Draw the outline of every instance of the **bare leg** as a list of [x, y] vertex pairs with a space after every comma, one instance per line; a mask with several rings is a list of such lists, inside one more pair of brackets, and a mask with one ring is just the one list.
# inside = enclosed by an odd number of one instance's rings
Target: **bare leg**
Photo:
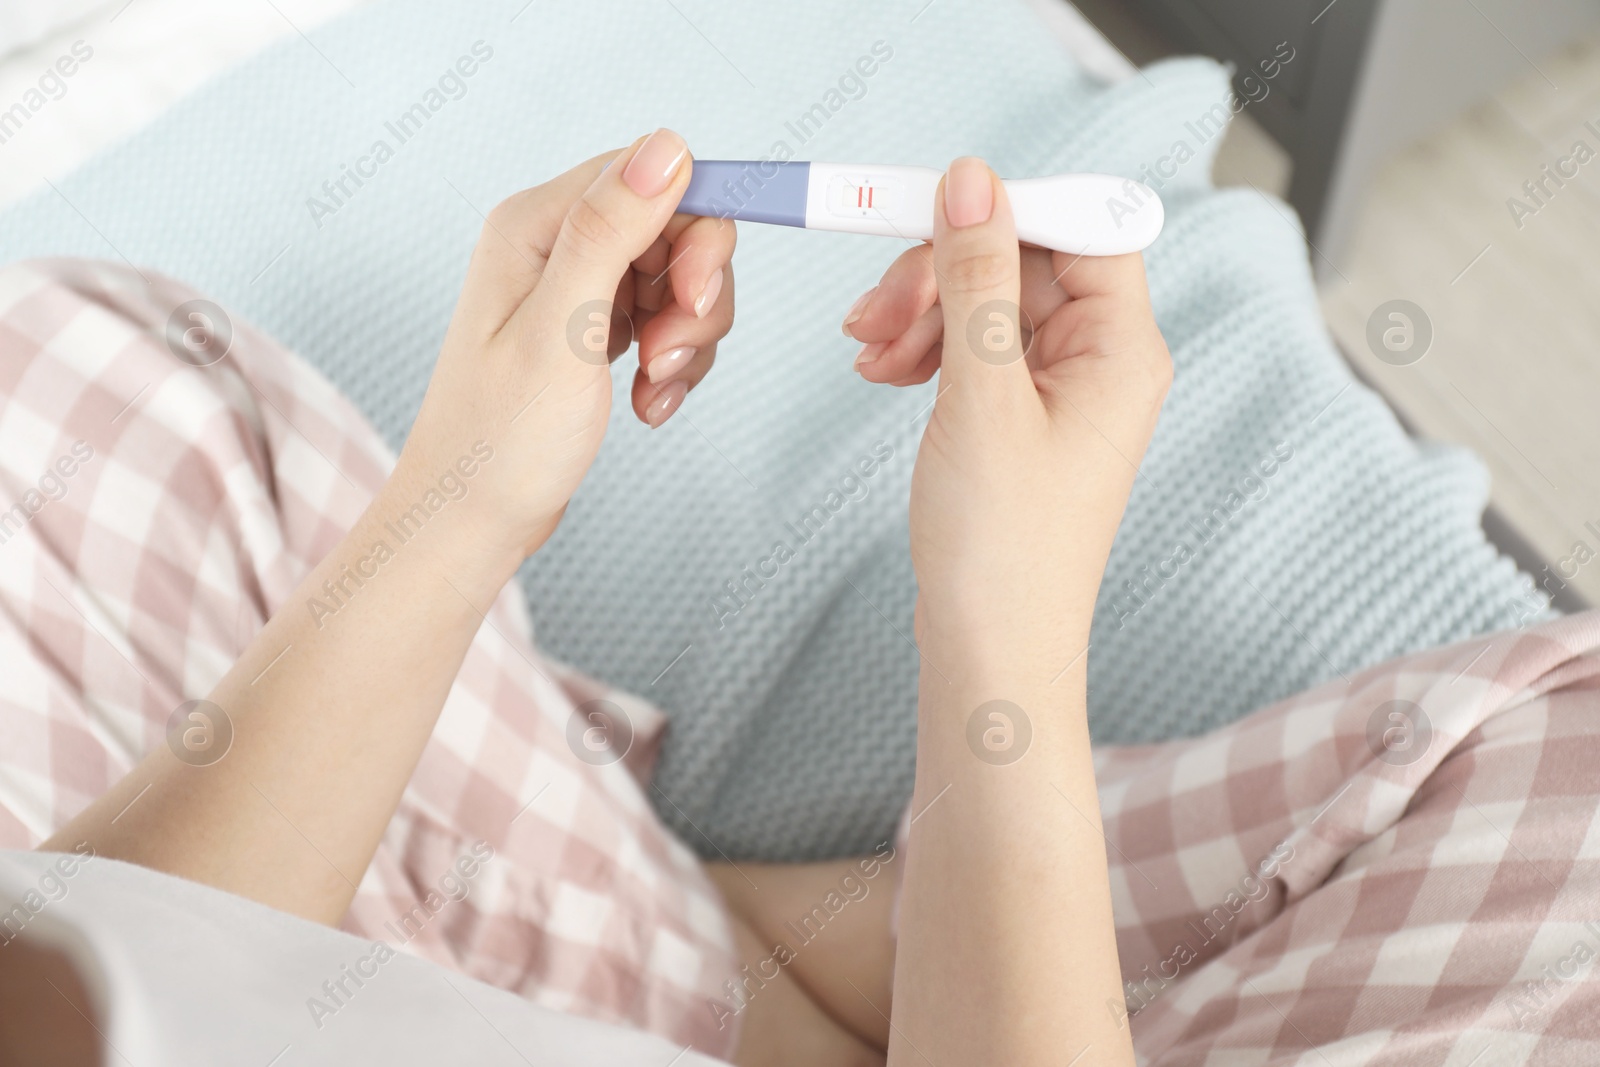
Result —
[[[858, 860], [848, 859], [812, 864], [709, 864], [706, 870], [726, 898], [740, 928], [740, 958], [756, 980], [747, 980], [748, 997], [738, 1057], [739, 1064], [882, 1063], [888, 1040], [894, 945], [889, 933], [889, 915], [899, 877], [897, 861], [883, 862], [875, 879], [863, 878]], [[804, 1060], [787, 1055], [803, 1051], [792, 1035], [801, 1030], [825, 1032], [843, 1042], [824, 1059]], [[757, 985], [776, 969], [779, 977]], [[755, 1058], [778, 1051], [776, 1058]], [[775, 946], [789, 950], [775, 956]], [[839, 1053], [854, 1050], [848, 1058]]]

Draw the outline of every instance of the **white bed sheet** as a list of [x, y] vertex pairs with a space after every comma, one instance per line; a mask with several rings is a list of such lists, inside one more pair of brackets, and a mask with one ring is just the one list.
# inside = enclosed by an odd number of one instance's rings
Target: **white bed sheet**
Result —
[[[0, 206], [13, 202], [46, 183], [63, 177], [97, 151], [132, 134], [205, 81], [276, 40], [306, 31], [368, 0], [276, 0], [272, 3], [217, 3], [213, 0], [129, 0], [97, 7], [87, 18], [0, 57]], [[75, 73], [60, 80], [60, 93], [51, 74], [62, 57], [72, 57]]]

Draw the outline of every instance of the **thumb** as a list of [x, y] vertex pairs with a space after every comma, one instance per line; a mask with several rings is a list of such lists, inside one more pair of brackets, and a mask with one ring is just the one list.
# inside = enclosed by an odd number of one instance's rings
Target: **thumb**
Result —
[[[619, 284], [633, 261], [649, 249], [670, 220], [690, 177], [689, 154], [684, 140], [672, 130], [659, 129], [617, 156], [567, 209], [553, 241], [540, 282], [507, 324], [526, 351], [550, 350], [573, 355], [576, 367], [605, 368], [608, 364], [605, 341], [607, 319], [613, 329], [628, 329], [626, 317], [613, 306]], [[549, 337], [552, 331], [561, 331], [565, 336]]]
[[[933, 259], [944, 323], [941, 370], [956, 405], [1014, 395], [1024, 387], [1034, 393], [1025, 357], [1024, 321], [1020, 303], [1020, 251], [1014, 222], [1003, 184], [981, 159], [966, 157], [953, 161], [936, 195]], [[968, 399], [954, 399], [959, 390]]]

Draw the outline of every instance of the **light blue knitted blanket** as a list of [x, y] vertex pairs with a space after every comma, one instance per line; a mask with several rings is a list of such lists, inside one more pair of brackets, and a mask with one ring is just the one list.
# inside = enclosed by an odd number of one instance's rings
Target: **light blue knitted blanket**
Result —
[[[1314, 683], [1401, 653], [1518, 623], [1529, 584], [1485, 541], [1478, 524], [1488, 476], [1468, 453], [1416, 444], [1341, 362], [1320, 321], [1302, 242], [1286, 208], [1249, 190], [1212, 190], [1204, 118], [1227, 94], [1226, 72], [1206, 60], [1168, 62], [1107, 90], [1075, 68], [1019, 0], [836, 0], [773, 6], [706, 0], [584, 3], [395, 0], [280, 45], [209, 85], [122, 146], [0, 216], [0, 257], [72, 254], [125, 259], [184, 279], [305, 354], [398, 446], [418, 406], [482, 217], [498, 199], [660, 124], [676, 127], [702, 157], [767, 156], [943, 165], [956, 154], [982, 153], [1009, 177], [1085, 169], [1136, 175], [1184, 144], [1193, 155], [1164, 186], [1169, 228], [1147, 257], [1155, 307], [1176, 361], [1176, 381], [1113, 552], [1087, 660], [1092, 728], [1101, 740], [1148, 740], [1201, 731]], [[664, 818], [707, 854], [796, 859], [867, 848], [889, 835], [911, 788], [917, 655], [910, 642], [914, 589], [905, 527], [909, 475], [933, 388], [872, 388], [852, 373], [840, 316], [901, 249], [897, 241], [751, 227], [740, 232], [737, 323], [713, 373], [663, 431], [648, 432], [619, 404], [603, 451], [556, 537], [522, 576], [545, 649], [660, 703], [673, 719], [654, 797]]]

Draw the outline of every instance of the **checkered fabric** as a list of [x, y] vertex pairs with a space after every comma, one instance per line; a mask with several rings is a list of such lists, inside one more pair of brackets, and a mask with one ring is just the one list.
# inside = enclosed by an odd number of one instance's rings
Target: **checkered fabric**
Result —
[[[213, 321], [211, 348], [184, 345], [194, 293], [167, 279], [104, 263], [55, 260], [0, 268], [0, 800], [0, 847], [29, 848], [51, 834], [164, 740], [168, 719], [181, 702], [205, 696], [309, 569], [336, 544], [390, 470], [393, 458], [363, 418], [312, 368], [238, 321], [228, 341]], [[726, 1058], [737, 1029], [718, 1030], [706, 1005], [734, 974], [731, 931], [723, 905], [691, 853], [661, 826], [643, 791], [663, 720], [649, 704], [579, 676], [535, 652], [522, 592], [513, 584], [499, 597], [472, 644], [427, 749], [343, 926], [555, 1008], [643, 1028]], [[583, 735], [582, 705], [606, 698], [630, 717], [636, 736], [626, 761], [592, 766], [568, 747], [569, 726]], [[196, 366], [225, 343], [226, 359]]]
[[1280, 702], [1205, 738], [1096, 753], [1127, 1004], [1140, 1061], [1163, 1065], [1280, 1064], [1330, 1067], [1576, 1065], [1600, 1064], [1600, 986], [1591, 962], [1600, 950], [1600, 614], [1589, 613], [1413, 655]]

